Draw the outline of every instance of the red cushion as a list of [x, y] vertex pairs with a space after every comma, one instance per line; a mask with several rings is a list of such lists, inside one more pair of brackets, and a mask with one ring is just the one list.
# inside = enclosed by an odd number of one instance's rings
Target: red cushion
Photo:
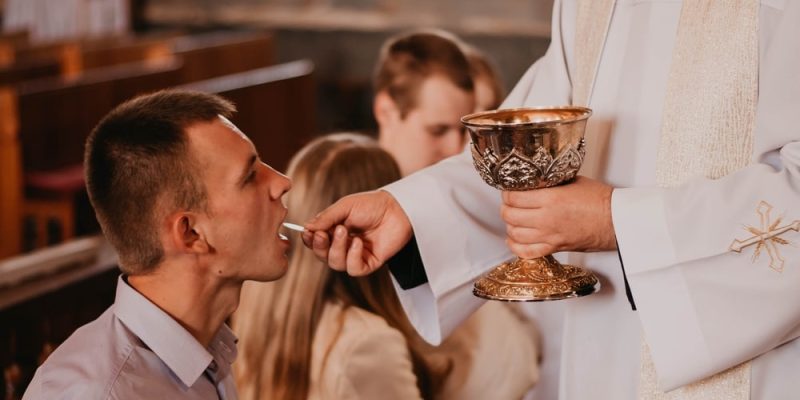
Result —
[[27, 173], [25, 176], [25, 184], [27, 188], [39, 191], [53, 192], [63, 194], [71, 194], [82, 190], [85, 186], [83, 165], [76, 165], [55, 170], [34, 172]]

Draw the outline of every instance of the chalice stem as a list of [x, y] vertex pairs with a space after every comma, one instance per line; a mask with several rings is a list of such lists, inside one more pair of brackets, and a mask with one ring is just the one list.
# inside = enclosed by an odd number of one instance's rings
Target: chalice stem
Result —
[[541, 265], [546, 275], [553, 277], [559, 277], [564, 275], [564, 268], [552, 255], [548, 255], [540, 258], [542, 260]]

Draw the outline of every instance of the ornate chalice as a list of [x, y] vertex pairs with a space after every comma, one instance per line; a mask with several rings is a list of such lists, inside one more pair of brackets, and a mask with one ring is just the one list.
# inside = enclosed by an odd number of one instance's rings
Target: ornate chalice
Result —
[[[498, 189], [508, 191], [523, 191], [559, 185], [575, 178], [585, 155], [585, 143], [583, 138], [586, 122], [593, 111], [583, 107], [560, 107], [507, 109], [483, 112], [467, 115], [461, 119], [470, 134], [474, 165], [486, 183]], [[475, 282], [473, 291], [476, 296], [493, 300], [514, 301], [536, 301], [557, 300], [588, 295], [598, 290], [600, 285], [598, 280], [589, 270], [576, 266], [562, 264], [549, 255], [534, 259], [517, 259], [501, 264]]]

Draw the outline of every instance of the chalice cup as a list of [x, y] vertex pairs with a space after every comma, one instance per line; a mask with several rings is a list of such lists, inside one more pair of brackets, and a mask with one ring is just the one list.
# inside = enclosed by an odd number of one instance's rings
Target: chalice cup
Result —
[[[491, 186], [504, 191], [524, 191], [564, 184], [575, 178], [585, 156], [584, 134], [586, 123], [592, 111], [583, 107], [565, 106], [559, 107], [524, 108], [487, 111], [464, 116], [461, 121], [471, 136], [471, 150], [475, 167], [485, 182]], [[544, 257], [529, 259], [518, 258], [501, 264], [475, 282], [473, 292], [476, 296], [492, 300], [513, 301], [539, 301], [558, 300], [589, 295], [600, 289], [599, 281], [591, 271], [581, 267], [559, 263], [553, 256], [549, 255]]]

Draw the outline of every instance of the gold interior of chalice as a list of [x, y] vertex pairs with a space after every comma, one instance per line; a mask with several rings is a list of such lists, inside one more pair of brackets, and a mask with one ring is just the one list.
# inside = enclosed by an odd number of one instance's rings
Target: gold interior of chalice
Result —
[[[585, 143], [583, 138], [586, 122], [592, 111], [585, 107], [565, 106], [558, 107], [524, 108], [489, 111], [467, 115], [461, 119], [471, 137], [471, 150], [475, 167], [486, 183], [500, 190], [523, 191], [564, 184], [576, 177], [585, 156]], [[587, 295], [596, 292], [600, 286], [599, 281], [589, 270], [577, 266], [561, 264], [551, 256], [532, 259], [517, 259], [501, 264], [476, 282], [473, 291], [476, 296], [494, 300], [513, 301], [536, 301], [557, 300]]]

